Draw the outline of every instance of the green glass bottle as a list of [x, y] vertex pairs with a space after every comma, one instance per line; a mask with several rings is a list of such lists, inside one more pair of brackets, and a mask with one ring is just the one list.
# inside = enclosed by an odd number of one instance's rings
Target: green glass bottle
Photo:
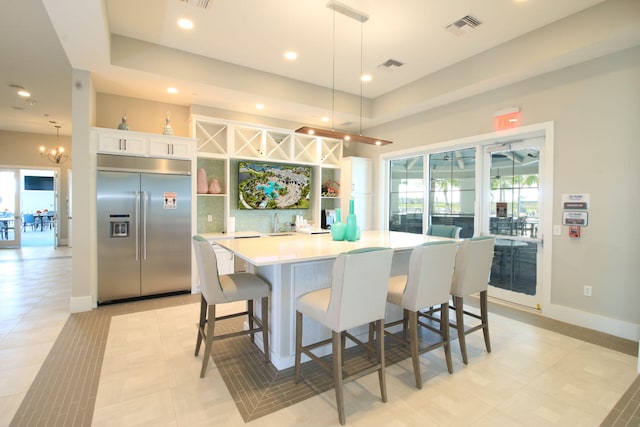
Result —
[[346, 240], [351, 241], [357, 241], [358, 228], [356, 216], [354, 210], [354, 201], [352, 198], [349, 203], [349, 213], [346, 219], [346, 227], [345, 236]]
[[331, 232], [332, 240], [337, 241], [341, 241], [345, 239], [345, 232], [346, 228], [345, 224], [341, 220], [341, 209], [337, 207], [336, 212], [336, 218], [334, 222], [331, 226]]

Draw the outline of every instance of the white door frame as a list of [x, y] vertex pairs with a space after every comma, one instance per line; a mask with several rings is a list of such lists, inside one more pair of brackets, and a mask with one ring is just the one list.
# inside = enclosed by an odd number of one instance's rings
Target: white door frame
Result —
[[15, 179], [14, 204], [15, 208], [13, 213], [14, 215], [14, 240], [8, 240], [0, 239], [0, 248], [19, 248], [21, 244], [21, 205], [20, 207], [21, 199], [21, 193], [20, 180], [21, 174], [19, 168], [11, 167], [0, 167], [0, 172], [10, 172], [14, 173]]

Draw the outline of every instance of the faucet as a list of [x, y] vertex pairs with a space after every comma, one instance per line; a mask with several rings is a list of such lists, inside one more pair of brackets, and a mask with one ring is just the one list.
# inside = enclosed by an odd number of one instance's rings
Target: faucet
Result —
[[275, 233], [279, 231], [280, 226], [279, 221], [279, 217], [278, 213], [275, 213], [273, 219], [272, 228], [272, 232]]

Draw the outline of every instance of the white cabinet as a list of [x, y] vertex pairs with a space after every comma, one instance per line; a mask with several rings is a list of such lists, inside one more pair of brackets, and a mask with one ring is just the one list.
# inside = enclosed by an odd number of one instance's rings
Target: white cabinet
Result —
[[123, 131], [99, 131], [98, 136], [98, 152], [115, 154], [138, 155], [145, 156], [147, 151], [147, 143], [146, 138], [141, 136], [138, 134], [134, 134]]
[[229, 274], [234, 273], [235, 264], [234, 263], [234, 257], [233, 253], [225, 249], [218, 245], [214, 244], [213, 247], [216, 255], [218, 272], [221, 275]]
[[342, 159], [341, 179], [341, 194], [343, 215], [344, 219], [349, 212], [349, 200], [354, 199], [354, 209], [359, 227], [363, 230], [368, 230], [372, 228], [373, 220], [371, 213], [373, 206], [372, 164], [371, 160], [366, 158], [352, 157], [346, 157]]
[[191, 138], [186, 138], [127, 131], [114, 130], [110, 129], [95, 128], [94, 131], [97, 136], [97, 152], [102, 153], [163, 158], [193, 159], [195, 141]]
[[193, 143], [190, 139], [188, 141], [175, 138], [176, 137], [168, 138], [162, 138], [154, 136], [149, 141], [149, 155], [153, 157], [167, 157], [174, 158], [191, 159]]

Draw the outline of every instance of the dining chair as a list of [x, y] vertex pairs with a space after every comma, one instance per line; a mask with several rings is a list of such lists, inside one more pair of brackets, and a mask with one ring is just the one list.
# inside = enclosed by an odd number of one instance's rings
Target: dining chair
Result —
[[[270, 362], [269, 337], [269, 284], [253, 273], [234, 273], [223, 275], [218, 274], [216, 254], [210, 242], [202, 236], [195, 235], [192, 240], [200, 279], [201, 293], [201, 304], [195, 355], [198, 356], [202, 341], [206, 341], [200, 377], [205, 377], [208, 361], [211, 356], [213, 341], [248, 334], [253, 342], [255, 333], [262, 332], [265, 362]], [[245, 315], [247, 316], [249, 328], [245, 330], [214, 335], [216, 322]], [[247, 311], [216, 317], [216, 304], [228, 303], [237, 301], [247, 301]], [[261, 319], [255, 316], [253, 302], [261, 298]]]
[[[419, 355], [443, 346], [446, 362], [449, 373], [453, 373], [450, 344], [449, 327], [449, 300], [457, 248], [457, 243], [453, 241], [438, 241], [423, 244], [414, 248], [410, 255], [408, 271], [406, 275], [392, 276], [389, 281], [387, 301], [402, 308], [404, 314], [403, 319], [387, 323], [385, 327], [385, 334], [391, 338], [399, 341], [405, 345], [409, 345], [411, 354], [416, 385], [418, 389], [422, 388]], [[439, 335], [439, 341], [424, 347], [420, 348], [418, 329], [421, 326]], [[438, 328], [422, 321], [421, 318], [431, 319], [431, 314], [424, 314], [419, 311], [429, 307], [433, 307], [439, 305], [440, 318]], [[391, 333], [388, 329], [400, 324], [404, 325], [401, 337]]]
[[31, 227], [32, 231], [35, 230], [36, 225], [35, 222], [35, 218], [33, 214], [23, 214], [23, 222], [22, 220], [23, 232], [24, 230], [25, 232], [27, 227]]
[[[322, 367], [333, 373], [334, 384], [339, 422], [344, 426], [346, 417], [344, 407], [343, 385], [377, 370], [382, 402], [387, 402], [384, 350], [384, 334], [383, 330], [388, 282], [390, 273], [393, 250], [386, 248], [363, 248], [344, 253], [338, 255], [332, 267], [331, 287], [305, 293], [296, 299], [296, 340], [294, 382], [298, 383], [301, 377], [300, 372], [301, 357], [303, 353]], [[355, 372], [346, 372], [343, 366], [344, 348], [346, 338], [365, 348], [371, 355], [375, 353], [375, 359], [365, 367]], [[303, 345], [303, 316], [309, 317], [323, 326], [331, 330], [331, 338], [314, 343]], [[364, 325], [368, 325], [375, 322], [376, 338], [375, 352], [372, 346], [372, 342], [364, 343], [346, 331]], [[332, 344], [332, 366], [311, 351], [330, 343]]]
[[427, 235], [452, 238], [459, 238], [460, 232], [462, 228], [457, 226], [451, 225], [443, 225], [438, 224], [429, 226], [427, 231]]
[[[450, 324], [456, 328], [464, 364], [468, 364], [465, 335], [482, 329], [487, 352], [491, 353], [491, 347], [489, 333], [487, 291], [494, 251], [495, 237], [489, 236], [481, 236], [460, 242], [457, 252], [453, 276], [451, 284], [451, 293], [456, 315], [455, 323]], [[480, 315], [464, 310], [464, 297], [477, 293], [480, 297]], [[464, 315], [480, 320], [480, 323], [465, 330]]]

